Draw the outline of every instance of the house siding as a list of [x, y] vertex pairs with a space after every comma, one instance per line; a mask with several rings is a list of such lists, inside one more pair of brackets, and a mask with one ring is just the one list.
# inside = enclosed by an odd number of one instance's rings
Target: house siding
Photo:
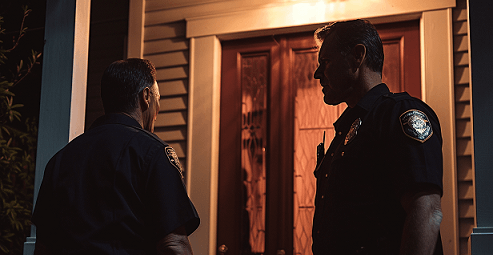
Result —
[[458, 195], [459, 233], [459, 255], [466, 255], [470, 254], [468, 243], [471, 233], [475, 225], [475, 220], [476, 216], [474, 200], [475, 196], [474, 191], [474, 176], [472, 159], [473, 155], [472, 136], [473, 132], [471, 118], [472, 113], [471, 108], [471, 100], [469, 48], [467, 4], [466, 0], [457, 0], [456, 6], [453, 10], [452, 20], [453, 24], [454, 60], [455, 111], [456, 127], [457, 161], [457, 185]]
[[[187, 126], [188, 104], [189, 51], [189, 41], [185, 36], [186, 24], [184, 20], [181, 20], [148, 25], [147, 21], [144, 30], [144, 36], [143, 57], [153, 62], [156, 68], [161, 97], [160, 102], [161, 107], [159, 113], [155, 126], [155, 133], [162, 139], [170, 144], [175, 150], [182, 164], [186, 168], [186, 149]], [[146, 18], [148, 17], [146, 9]]]

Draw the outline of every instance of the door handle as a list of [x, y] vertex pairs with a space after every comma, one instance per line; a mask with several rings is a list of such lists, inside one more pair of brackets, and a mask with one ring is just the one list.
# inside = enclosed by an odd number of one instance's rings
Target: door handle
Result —
[[227, 254], [226, 253], [228, 250], [228, 248], [224, 243], [222, 246], [221, 244], [218, 248], [218, 250], [220, 254], [221, 255]]

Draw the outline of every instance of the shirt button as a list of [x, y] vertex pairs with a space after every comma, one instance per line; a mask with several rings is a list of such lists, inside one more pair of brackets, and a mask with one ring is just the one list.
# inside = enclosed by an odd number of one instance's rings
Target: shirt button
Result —
[[324, 195], [322, 195], [321, 198], [322, 200], [324, 197]]
[[343, 153], [342, 151], [341, 156], [344, 156], [344, 152]]
[[338, 135], [342, 135], [342, 132], [338, 132]]
[[328, 176], [328, 174], [325, 174], [326, 179]]
[[334, 153], [331, 153], [330, 155], [331, 157], [334, 156]]

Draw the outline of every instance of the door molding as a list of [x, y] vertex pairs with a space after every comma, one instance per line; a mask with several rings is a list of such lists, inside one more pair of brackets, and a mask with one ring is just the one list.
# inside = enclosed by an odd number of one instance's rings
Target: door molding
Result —
[[[403, 1], [389, 0], [372, 1], [364, 0], [346, 0], [342, 1], [328, 0], [313, 0], [284, 3], [280, 1], [273, 1], [265, 0], [255, 8], [246, 10], [229, 10], [217, 14], [197, 17], [187, 18], [187, 37], [220, 36], [220, 38], [239, 39], [238, 36], [258, 37], [262, 35], [272, 35], [274, 30], [277, 35], [280, 29], [285, 33], [301, 32], [299, 26], [311, 26], [313, 31], [321, 24], [330, 21], [336, 21], [363, 18], [369, 19], [374, 23], [385, 23], [402, 21], [412, 19], [424, 12], [455, 7], [455, 0], [436, 0], [432, 1], [426, 0]], [[266, 31], [268, 34], [258, 34]]]
[[[282, 27], [273, 31], [269, 25], [256, 23], [256, 31], [245, 31], [235, 20], [236, 30], [229, 30], [225, 32], [218, 31], [205, 35], [197, 32], [205, 23], [207, 19], [187, 20], [187, 35], [190, 39], [189, 123], [187, 164], [189, 177], [188, 182], [189, 193], [201, 217], [201, 225], [197, 231], [189, 237], [197, 254], [216, 254], [217, 189], [218, 169], [218, 162], [220, 103], [220, 70], [221, 52], [220, 39], [244, 38], [269, 34], [315, 30], [313, 24], [291, 28]], [[458, 231], [457, 192], [455, 184], [456, 179], [455, 148], [455, 137], [453, 66], [452, 9], [455, 5], [455, 1], [436, 1], [442, 4], [447, 4], [448, 8], [437, 10], [429, 10], [416, 13], [402, 13], [394, 12], [398, 16], [375, 17], [371, 21], [377, 23], [395, 22], [420, 17], [422, 99], [434, 108], [441, 121], [444, 142], [443, 146], [444, 166], [444, 196], [442, 200], [442, 209], [445, 213], [442, 223], [442, 236], [445, 254], [457, 254], [459, 242]], [[222, 20], [219, 24], [230, 24]]]

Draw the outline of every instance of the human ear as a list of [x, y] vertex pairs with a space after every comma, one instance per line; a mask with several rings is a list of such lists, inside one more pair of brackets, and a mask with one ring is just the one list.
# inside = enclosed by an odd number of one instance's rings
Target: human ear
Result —
[[353, 62], [353, 69], [357, 69], [361, 67], [362, 63], [363, 64], [366, 57], [366, 46], [362, 44], [358, 44], [354, 46], [352, 50]]
[[150, 98], [151, 96], [150, 89], [151, 88], [147, 87], [142, 90], [142, 91], [139, 95], [140, 106], [141, 106], [142, 111], [145, 111], [150, 108]]

